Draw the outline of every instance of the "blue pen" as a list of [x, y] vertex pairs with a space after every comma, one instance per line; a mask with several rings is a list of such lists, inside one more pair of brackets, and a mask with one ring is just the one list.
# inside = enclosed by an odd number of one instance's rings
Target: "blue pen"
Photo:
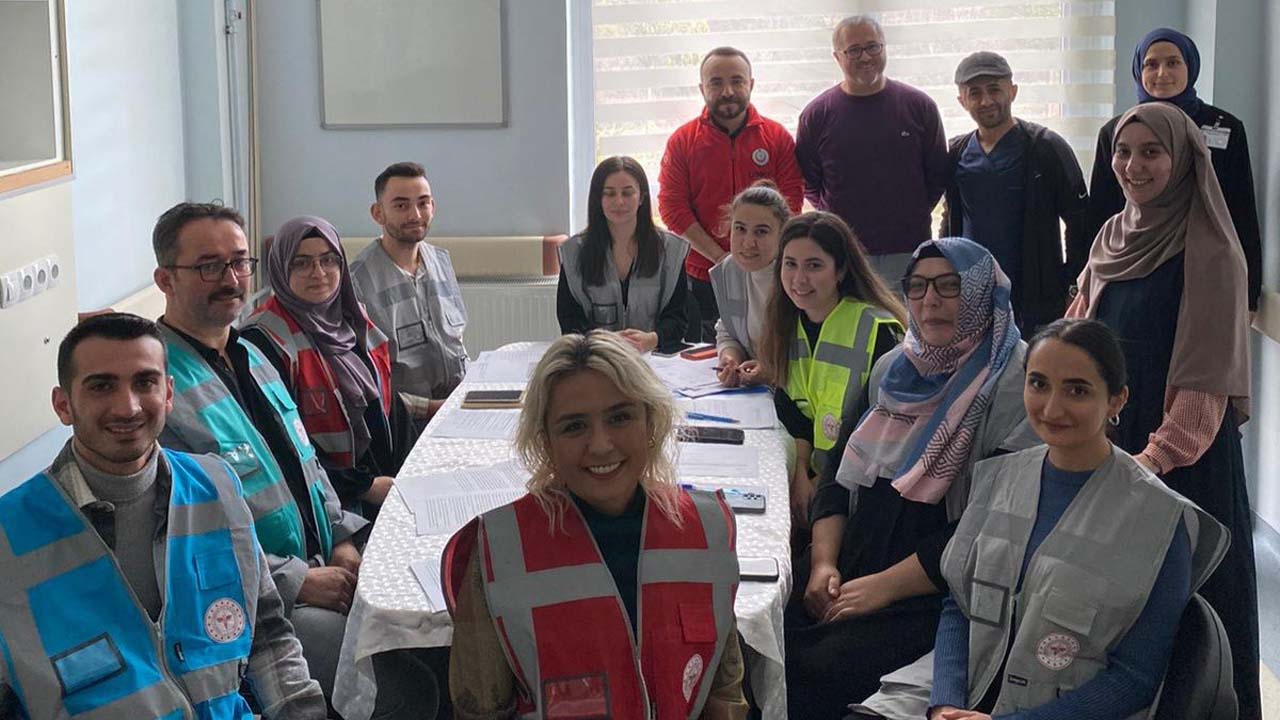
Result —
[[735, 424], [737, 424], [739, 421], [733, 418], [694, 412], [690, 412], [685, 414], [688, 419]]

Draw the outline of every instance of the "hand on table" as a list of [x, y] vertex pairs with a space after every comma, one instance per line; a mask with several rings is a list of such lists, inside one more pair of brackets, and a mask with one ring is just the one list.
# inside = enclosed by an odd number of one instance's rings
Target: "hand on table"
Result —
[[369, 488], [362, 494], [358, 497], [362, 501], [374, 505], [381, 506], [384, 502], [390, 490], [394, 484], [394, 478], [387, 476], [379, 476], [374, 478]]
[[753, 359], [745, 361], [738, 366], [738, 372], [739, 380], [742, 385], [757, 385], [764, 382], [763, 369], [759, 361]]
[[929, 716], [929, 720], [991, 720], [991, 716], [987, 714], [974, 711], [961, 709], [949, 706], [940, 706], [933, 709]]
[[737, 387], [740, 382], [739, 371], [740, 365], [737, 359], [726, 354], [721, 356], [718, 368], [716, 372], [718, 380], [722, 386], [729, 388]]
[[650, 332], [633, 329], [624, 329], [617, 333], [621, 338], [641, 353], [652, 351], [657, 347], [658, 341], [658, 337], [656, 332]]

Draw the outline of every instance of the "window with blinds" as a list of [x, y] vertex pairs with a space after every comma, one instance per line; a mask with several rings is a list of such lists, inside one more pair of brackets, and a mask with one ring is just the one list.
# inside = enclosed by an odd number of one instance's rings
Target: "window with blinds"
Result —
[[751, 59], [755, 84], [752, 101], [762, 114], [780, 122], [794, 133], [799, 113], [812, 98], [842, 79], [832, 55], [831, 33], [838, 20], [852, 14], [872, 14], [884, 25], [888, 55], [886, 75], [925, 90], [939, 106], [948, 137], [972, 130], [976, 125], [958, 104], [953, 78], [956, 65], [965, 55], [978, 50], [998, 51], [1009, 60], [1019, 92], [1013, 108], [1015, 116], [1046, 125], [1064, 136], [1075, 150], [1086, 177], [1092, 164], [1097, 131], [1113, 114], [1114, 2], [1021, 0], [709, 0], [592, 0], [595, 153], [597, 160], [617, 154], [632, 155], [646, 168], [655, 196], [658, 166], [669, 134], [702, 110], [703, 102], [697, 86], [699, 63], [707, 50], [726, 44], [743, 50]]

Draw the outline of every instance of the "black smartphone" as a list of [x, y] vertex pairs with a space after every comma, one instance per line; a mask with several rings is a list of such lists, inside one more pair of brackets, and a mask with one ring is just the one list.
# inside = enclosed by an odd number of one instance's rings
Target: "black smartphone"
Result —
[[724, 444], [742, 445], [746, 436], [742, 429], [727, 427], [694, 425], [680, 427], [678, 431], [678, 440], [685, 442]]

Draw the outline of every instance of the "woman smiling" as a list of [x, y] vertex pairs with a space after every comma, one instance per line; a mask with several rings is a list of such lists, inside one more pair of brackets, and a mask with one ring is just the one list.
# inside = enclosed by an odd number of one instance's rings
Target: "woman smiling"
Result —
[[743, 667], [732, 608], [738, 580], [733, 517], [721, 494], [690, 493], [677, 488], [670, 450], [675, 409], [669, 392], [634, 350], [613, 334], [597, 331], [584, 335], [566, 335], [553, 343], [532, 374], [521, 415], [516, 447], [531, 475], [527, 496], [480, 516], [476, 550], [470, 558], [455, 610], [450, 686], [457, 717], [653, 717], [745, 718], [747, 707], [741, 690]]

